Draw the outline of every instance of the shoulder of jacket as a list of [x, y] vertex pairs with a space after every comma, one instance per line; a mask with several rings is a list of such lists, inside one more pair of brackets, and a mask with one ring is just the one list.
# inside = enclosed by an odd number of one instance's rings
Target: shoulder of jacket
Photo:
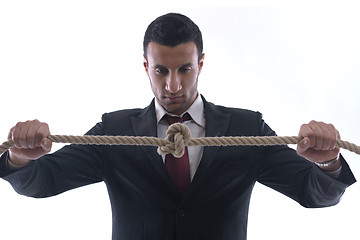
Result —
[[125, 118], [138, 115], [145, 109], [135, 108], [133, 109], [127, 109], [114, 111], [112, 112], [104, 113], [102, 116], [103, 120], [105, 118], [108, 120], [114, 119], [117, 120], [121, 118]]
[[262, 118], [262, 113], [258, 112], [260, 111], [255, 111], [247, 109], [231, 107], [227, 107], [220, 105], [216, 105], [212, 103], [208, 103], [210, 107], [225, 114], [229, 114], [233, 117], [237, 117], [256, 118]]

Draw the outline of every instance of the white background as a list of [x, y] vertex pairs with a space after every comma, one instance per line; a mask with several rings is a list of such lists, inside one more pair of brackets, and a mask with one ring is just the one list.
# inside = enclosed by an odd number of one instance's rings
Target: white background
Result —
[[[199, 81], [199, 90], [209, 101], [226, 106], [252, 109], [262, 112], [265, 120], [280, 135], [297, 135], [300, 125], [313, 119], [333, 123], [341, 133], [342, 139], [360, 144], [360, 113], [358, 105], [360, 101], [360, 6], [348, 1], [302, 1], [298, 3], [258, 1], [222, 1], [221, 5], [211, 1], [201, 4], [194, 1], [182, 1], [177, 4], [153, 1], [126, 3], [128, 1], [86, 1], [74, 0], [52, 1], [14, 1], [0, 1], [0, 69], [1, 113], [0, 136], [2, 142], [6, 140], [8, 131], [16, 122], [35, 118], [49, 123], [52, 134], [83, 134], [100, 120], [102, 113], [121, 109], [147, 106], [152, 98], [149, 82], [142, 65], [142, 45], [143, 35], [148, 24], [159, 15], [169, 12], [180, 12], [192, 18], [202, 30], [204, 42], [205, 62]], [[105, 185], [102, 183], [70, 191], [55, 197], [44, 199], [33, 199], [17, 195], [6, 181], [0, 180], [0, 239], [111, 239], [111, 211]], [[308, 239], [347, 240], [359, 239], [360, 187], [357, 183], [348, 188], [340, 204], [334, 207], [322, 209], [306, 209], [279, 193], [257, 184], [252, 197], [249, 216], [248, 239]], [[360, 178], [360, 156], [343, 149], [343, 153], [356, 177]], [[54, 150], [59, 148], [61, 144], [55, 144]]]

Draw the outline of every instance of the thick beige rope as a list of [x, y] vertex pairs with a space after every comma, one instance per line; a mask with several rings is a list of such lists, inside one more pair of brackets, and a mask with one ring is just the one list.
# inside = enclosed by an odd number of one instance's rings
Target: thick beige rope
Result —
[[[61, 143], [66, 143], [91, 145], [133, 145], [154, 146], [158, 146], [158, 154], [165, 154], [170, 153], [177, 157], [183, 156], [184, 152], [185, 146], [240, 146], [249, 145], [256, 146], [279, 145], [297, 144], [303, 139], [298, 136], [289, 136], [285, 137], [277, 136], [253, 137], [214, 137], [194, 138], [190, 138], [190, 130], [184, 124], [176, 123], [168, 127], [166, 139], [151, 137], [118, 136], [97, 136], [89, 135], [83, 136], [61, 135], [51, 135], [46, 138], [50, 139], [52, 142]], [[352, 143], [341, 140], [337, 140], [337, 147], [343, 148], [360, 155], [360, 147]], [[0, 155], [13, 146], [14, 144], [12, 140], [9, 140], [0, 145]]]

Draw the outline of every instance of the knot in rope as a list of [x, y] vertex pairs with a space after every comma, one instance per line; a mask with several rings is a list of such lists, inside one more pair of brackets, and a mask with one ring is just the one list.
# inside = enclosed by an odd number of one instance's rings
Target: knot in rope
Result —
[[171, 153], [174, 156], [179, 158], [179, 157], [183, 156], [185, 152], [185, 148], [188, 144], [190, 140], [190, 132], [189, 128], [185, 125], [180, 123], [175, 123], [171, 125], [170, 125], [167, 131], [166, 132], [167, 136], [165, 140], [169, 141], [168, 142], [168, 143], [162, 146], [158, 147], [158, 153], [161, 154], [167, 154]]

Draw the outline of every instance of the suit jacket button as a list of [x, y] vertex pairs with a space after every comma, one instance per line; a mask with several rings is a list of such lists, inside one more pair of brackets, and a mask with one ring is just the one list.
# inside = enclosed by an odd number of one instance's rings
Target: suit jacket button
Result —
[[178, 210], [178, 214], [180, 217], [184, 217], [185, 215], [185, 211], [182, 209], [180, 209]]

